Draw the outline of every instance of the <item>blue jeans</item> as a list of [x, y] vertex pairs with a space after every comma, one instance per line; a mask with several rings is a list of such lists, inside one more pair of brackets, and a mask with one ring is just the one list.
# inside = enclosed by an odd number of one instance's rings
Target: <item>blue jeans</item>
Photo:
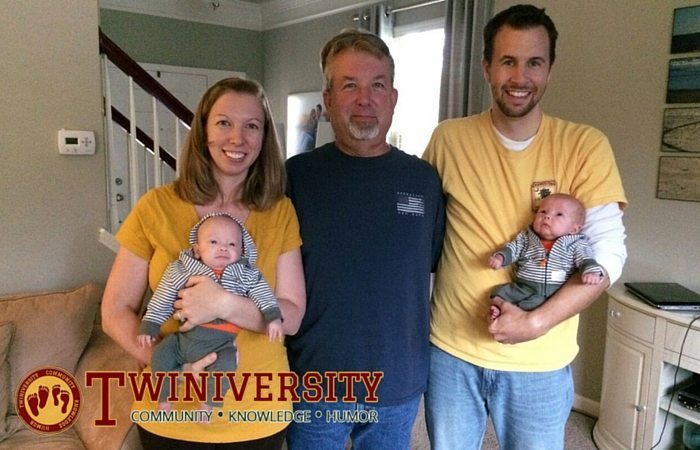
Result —
[[488, 416], [490, 415], [501, 450], [548, 450], [563, 449], [565, 425], [573, 403], [573, 383], [570, 366], [552, 372], [510, 372], [485, 369], [459, 359], [431, 345], [431, 366], [428, 390], [425, 398], [427, 428], [433, 450], [481, 449], [482, 442]]
[[311, 403], [301, 401], [295, 405], [295, 411], [310, 411], [310, 423], [291, 422], [287, 434], [287, 442], [289, 450], [343, 450], [350, 437], [353, 449], [409, 450], [410, 446], [411, 434], [420, 401], [420, 395], [415, 398], [399, 405], [379, 407], [371, 404], [351, 403], [329, 403], [325, 402]]

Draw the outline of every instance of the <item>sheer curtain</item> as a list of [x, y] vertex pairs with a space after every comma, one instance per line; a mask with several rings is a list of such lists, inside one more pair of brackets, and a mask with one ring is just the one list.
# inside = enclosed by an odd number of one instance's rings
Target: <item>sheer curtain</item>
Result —
[[488, 104], [488, 92], [481, 68], [481, 62], [483, 51], [483, 27], [491, 17], [493, 6], [493, 0], [446, 0], [445, 43], [443, 53], [443, 67], [440, 100], [440, 109], [439, 120], [465, 116], [481, 112]]

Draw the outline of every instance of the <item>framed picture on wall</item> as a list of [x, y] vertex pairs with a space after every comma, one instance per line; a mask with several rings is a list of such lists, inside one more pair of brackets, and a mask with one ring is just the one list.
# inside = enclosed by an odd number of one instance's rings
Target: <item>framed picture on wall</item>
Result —
[[700, 103], [700, 57], [689, 57], [685, 58], [671, 59], [669, 62], [668, 81], [666, 103]]
[[700, 153], [700, 107], [690, 107], [686, 108], [667, 108], [664, 110], [662, 140], [661, 151], [666, 152]]
[[662, 199], [679, 200], [700, 202], [700, 158], [696, 157], [685, 157], [665, 156], [659, 158], [659, 167], [657, 191], [657, 198]]
[[671, 54], [684, 53], [700, 51], [700, 6], [686, 7], [674, 9], [673, 25], [671, 47]]
[[322, 93], [318, 92], [312, 92], [289, 94], [287, 101], [287, 129], [286, 152], [287, 158], [311, 150], [319, 145], [333, 139], [326, 136], [331, 127], [323, 106]]

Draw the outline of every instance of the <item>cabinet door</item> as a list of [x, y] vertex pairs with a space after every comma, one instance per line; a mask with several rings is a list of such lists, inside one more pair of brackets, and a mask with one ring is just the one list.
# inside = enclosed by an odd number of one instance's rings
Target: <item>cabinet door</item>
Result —
[[600, 448], [623, 449], [641, 449], [644, 441], [644, 423], [647, 412], [648, 383], [652, 349], [644, 344], [629, 338], [609, 326], [607, 331], [602, 392], [599, 421], [596, 427]]

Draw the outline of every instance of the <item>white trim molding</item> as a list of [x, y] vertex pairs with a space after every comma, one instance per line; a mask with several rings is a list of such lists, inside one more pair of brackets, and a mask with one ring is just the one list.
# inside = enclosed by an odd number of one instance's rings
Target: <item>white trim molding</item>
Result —
[[596, 418], [599, 417], [600, 403], [575, 393], [574, 398], [573, 410], [583, 413], [588, 416]]
[[268, 0], [261, 3], [263, 26], [263, 30], [267, 30], [299, 23], [323, 17], [375, 3], [377, 0], [273, 0]]
[[307, 21], [374, 3], [377, 0], [268, 0], [255, 3], [239, 0], [99, 0], [100, 8], [169, 18], [225, 26], [235, 28], [262, 31]]
[[220, 0], [216, 1], [200, 0], [99, 0], [100, 8], [183, 20], [257, 31], [262, 31], [262, 15], [260, 6], [253, 3], [236, 0]]

